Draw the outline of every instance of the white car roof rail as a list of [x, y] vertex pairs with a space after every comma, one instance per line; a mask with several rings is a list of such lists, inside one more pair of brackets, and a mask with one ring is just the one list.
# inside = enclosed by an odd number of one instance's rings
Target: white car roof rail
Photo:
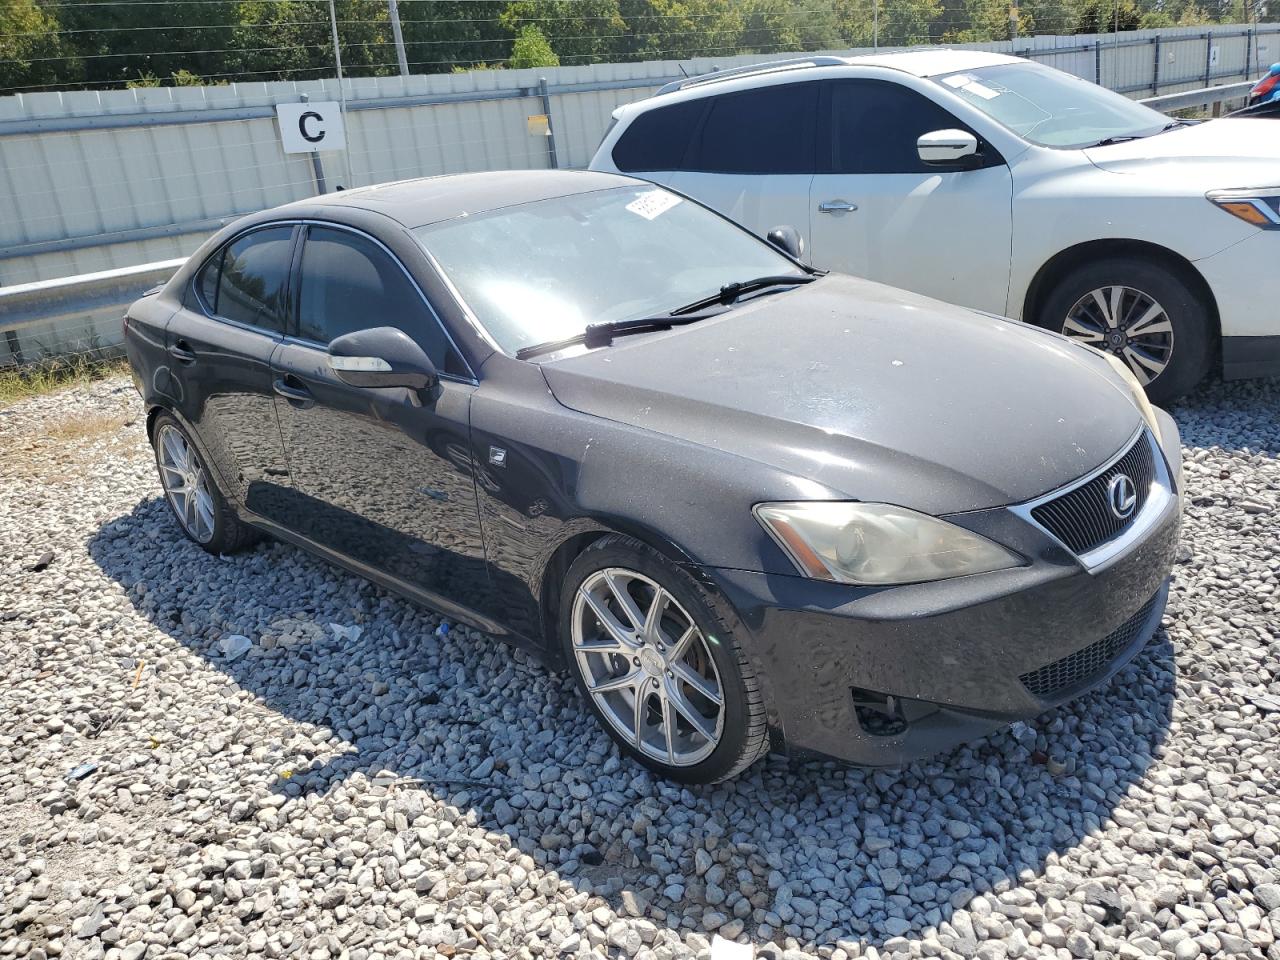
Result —
[[724, 70], [714, 70], [709, 73], [673, 81], [661, 87], [654, 96], [660, 95], [707, 83], [740, 76], [783, 70], [825, 66], [845, 66], [849, 61], [845, 58], [832, 55], [820, 55], [807, 57], [762, 62]]

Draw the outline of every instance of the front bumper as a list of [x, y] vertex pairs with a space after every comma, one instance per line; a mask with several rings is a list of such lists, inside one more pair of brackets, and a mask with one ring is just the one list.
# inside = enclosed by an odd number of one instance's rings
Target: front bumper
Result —
[[[775, 736], [792, 755], [822, 755], [868, 765], [893, 765], [932, 755], [1072, 699], [1109, 679], [1140, 651], [1159, 626], [1179, 541], [1181, 495], [1167, 500], [1142, 537], [1103, 568], [1091, 572], [1050, 535], [1003, 508], [949, 518], [1000, 541], [1032, 560], [1028, 566], [946, 581], [872, 590], [802, 578], [723, 569], [706, 571], [738, 615], [745, 645], [764, 686]], [[1162, 414], [1163, 448], [1171, 476], [1180, 484], [1180, 444], [1173, 421]]]
[[1280, 375], [1280, 313], [1275, 306], [1280, 300], [1280, 274], [1268, 267], [1273, 260], [1280, 241], [1274, 231], [1258, 231], [1256, 234], [1212, 256], [1195, 261], [1195, 265], [1211, 289], [1217, 307], [1222, 337], [1223, 376], [1228, 379]]

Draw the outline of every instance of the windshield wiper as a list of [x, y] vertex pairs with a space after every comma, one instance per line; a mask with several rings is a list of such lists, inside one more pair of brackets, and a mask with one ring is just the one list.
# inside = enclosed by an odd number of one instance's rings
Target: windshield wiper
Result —
[[804, 275], [776, 275], [764, 276], [744, 281], [732, 282], [721, 287], [718, 293], [676, 308], [669, 312], [676, 316], [701, 310], [718, 304], [726, 306], [734, 304], [742, 295], [775, 286], [789, 286], [810, 283], [823, 274], [817, 272]]
[[1090, 148], [1095, 148], [1141, 139], [1148, 135], [1117, 135], [1102, 139], [1090, 145]]
[[730, 306], [745, 294], [775, 286], [788, 286], [809, 283], [826, 273], [816, 271], [812, 274], [767, 276], [727, 284], [716, 294], [676, 308], [664, 314], [648, 317], [591, 324], [581, 333], [564, 339], [536, 344], [521, 348], [516, 352], [517, 359], [526, 359], [577, 345], [584, 345], [590, 348], [610, 345], [616, 336], [667, 329], [696, 322], [718, 314], [720, 310], [713, 308]]
[[1172, 130], [1185, 125], [1192, 125], [1191, 121], [1175, 119], [1163, 126], [1160, 130], [1147, 134], [1117, 135], [1105, 138], [1090, 145], [1091, 148], [1110, 145], [1142, 139]]
[[554, 352], [576, 345], [584, 345], [590, 348], [610, 345], [615, 337], [636, 333], [670, 329], [676, 326], [691, 324], [718, 314], [723, 311], [716, 311], [682, 314], [677, 316], [672, 313], [648, 317], [591, 324], [582, 332], [561, 340], [549, 341], [520, 348], [516, 354], [518, 359], [527, 359], [542, 354]]

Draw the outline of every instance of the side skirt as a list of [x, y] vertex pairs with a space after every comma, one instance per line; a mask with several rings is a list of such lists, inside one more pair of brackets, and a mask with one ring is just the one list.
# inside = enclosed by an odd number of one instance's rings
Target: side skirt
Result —
[[318, 556], [336, 566], [370, 581], [396, 594], [465, 625], [488, 633], [545, 661], [546, 653], [542, 645], [523, 635], [515, 632], [479, 612], [378, 570], [355, 561], [327, 547], [241, 507], [238, 511], [242, 520], [285, 542]]

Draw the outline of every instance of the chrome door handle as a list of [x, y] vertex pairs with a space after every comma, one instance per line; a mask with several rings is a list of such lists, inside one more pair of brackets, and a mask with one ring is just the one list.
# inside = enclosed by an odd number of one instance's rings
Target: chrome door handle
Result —
[[823, 213], [852, 212], [858, 209], [856, 204], [842, 200], [832, 200], [823, 202], [818, 205], [818, 210]]

